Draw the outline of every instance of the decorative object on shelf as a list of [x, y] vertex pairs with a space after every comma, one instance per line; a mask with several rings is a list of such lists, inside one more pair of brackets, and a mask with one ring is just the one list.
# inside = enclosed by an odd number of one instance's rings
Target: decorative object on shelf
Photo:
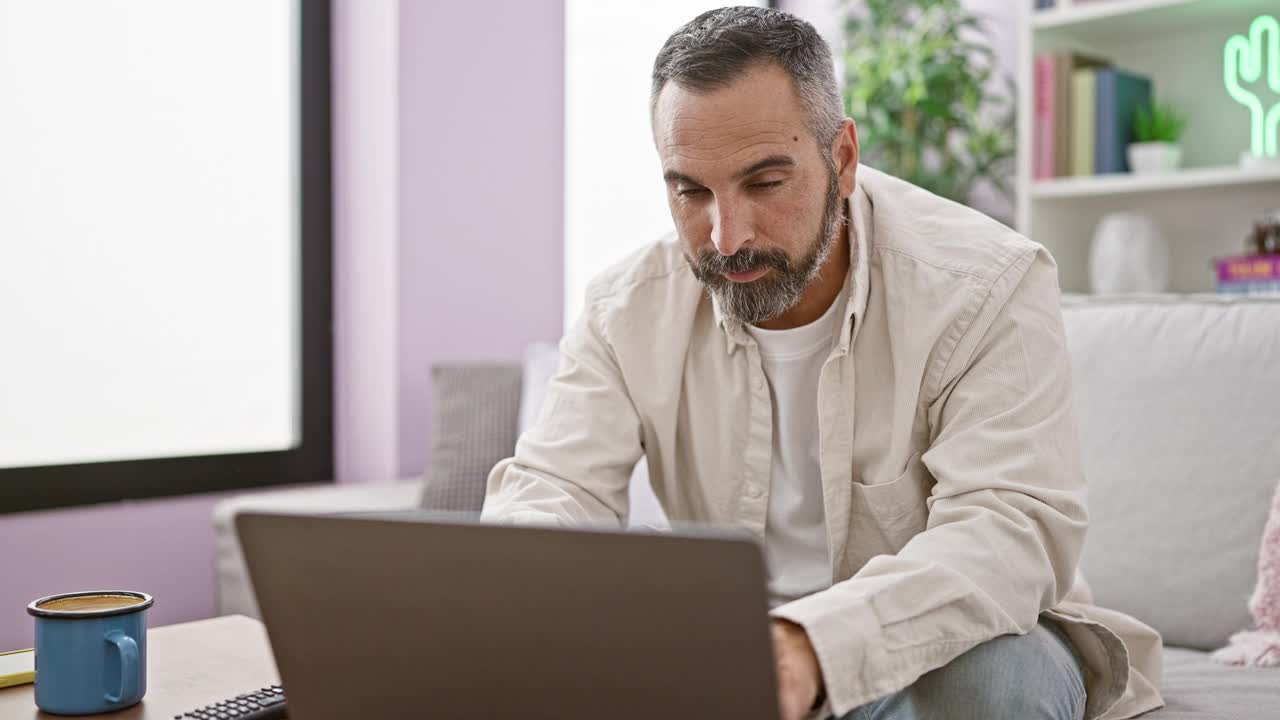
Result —
[[1245, 87], [1245, 83], [1256, 83], [1264, 77], [1272, 93], [1280, 93], [1280, 21], [1270, 15], [1259, 15], [1251, 24], [1248, 35], [1233, 35], [1224, 46], [1224, 79], [1227, 91], [1232, 98], [1250, 110], [1250, 149], [1241, 153], [1241, 164], [1250, 167], [1260, 165], [1269, 166], [1280, 162], [1280, 101], [1266, 108], [1257, 94]]
[[1160, 293], [1169, 289], [1170, 249], [1166, 237], [1154, 220], [1143, 214], [1131, 212], [1115, 212], [1103, 216], [1095, 231], [1090, 252], [1090, 279], [1093, 292], [1102, 295], [1137, 293]]
[[1217, 292], [1223, 294], [1243, 294], [1248, 295], [1280, 293], [1280, 255], [1248, 255], [1216, 259], [1217, 279]]
[[1132, 130], [1135, 142], [1128, 144], [1127, 153], [1130, 169], [1137, 174], [1168, 172], [1178, 169], [1181, 163], [1182, 149], [1178, 144], [1182, 136], [1186, 123], [1186, 114], [1170, 103], [1154, 102], [1149, 106], [1137, 106]]
[[1256, 221], [1246, 243], [1246, 252], [1259, 255], [1280, 255], [1280, 208], [1264, 215]]
[[962, 6], [961, 0], [866, 0], [851, 7], [844, 26], [849, 48], [845, 56], [846, 77], [844, 90], [847, 113], [858, 122], [861, 151], [867, 163], [956, 202], [967, 202], [979, 181], [988, 181], [999, 193], [1010, 199], [1016, 136], [1013, 80], [1005, 77], [1008, 93], [994, 92], [989, 81], [996, 73], [992, 36], [977, 15]]

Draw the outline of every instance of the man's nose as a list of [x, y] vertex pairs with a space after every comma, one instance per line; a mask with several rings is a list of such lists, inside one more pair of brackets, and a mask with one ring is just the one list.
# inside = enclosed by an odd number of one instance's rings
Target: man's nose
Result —
[[711, 241], [721, 255], [730, 256], [734, 254], [751, 239], [750, 221], [745, 210], [730, 203], [717, 200], [712, 206], [711, 211], [713, 215], [712, 222]]

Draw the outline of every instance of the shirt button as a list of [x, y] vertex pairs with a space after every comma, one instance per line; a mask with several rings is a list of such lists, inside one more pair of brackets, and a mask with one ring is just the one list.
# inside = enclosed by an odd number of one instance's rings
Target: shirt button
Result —
[[748, 497], [755, 499], [760, 498], [763, 494], [763, 490], [760, 486], [752, 484], [748, 486], [746, 490]]
[[755, 377], [754, 385], [757, 390], [763, 389], [764, 385], [764, 377], [759, 375]]

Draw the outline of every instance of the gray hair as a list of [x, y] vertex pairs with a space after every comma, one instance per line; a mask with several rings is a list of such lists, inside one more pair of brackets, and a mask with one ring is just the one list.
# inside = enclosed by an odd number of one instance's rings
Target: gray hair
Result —
[[755, 64], [762, 62], [775, 62], [789, 74], [807, 118], [807, 126], [823, 150], [834, 142], [844, 119], [843, 104], [836, 80], [830, 48], [811, 24], [791, 14], [774, 9], [754, 7], [726, 7], [705, 12], [677, 30], [669, 37], [655, 59], [650, 100], [651, 120], [660, 93], [668, 81], [695, 92], [707, 92], [725, 87]]

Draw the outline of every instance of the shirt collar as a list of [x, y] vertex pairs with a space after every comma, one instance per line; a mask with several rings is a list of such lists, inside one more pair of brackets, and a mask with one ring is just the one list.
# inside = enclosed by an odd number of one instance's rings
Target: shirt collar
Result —
[[[868, 248], [872, 241], [872, 206], [860, 181], [856, 186], [854, 192], [846, 201], [850, 249], [850, 266], [846, 277], [847, 299], [843, 320], [840, 324], [838, 341], [833, 350], [833, 354], [846, 355], [858, 328], [857, 320], [865, 311], [869, 294]], [[737, 345], [746, 345], [754, 343], [739, 321], [728, 316], [723, 311], [717, 298], [712, 294], [712, 301], [715, 320], [726, 336], [726, 348], [731, 353]]]

